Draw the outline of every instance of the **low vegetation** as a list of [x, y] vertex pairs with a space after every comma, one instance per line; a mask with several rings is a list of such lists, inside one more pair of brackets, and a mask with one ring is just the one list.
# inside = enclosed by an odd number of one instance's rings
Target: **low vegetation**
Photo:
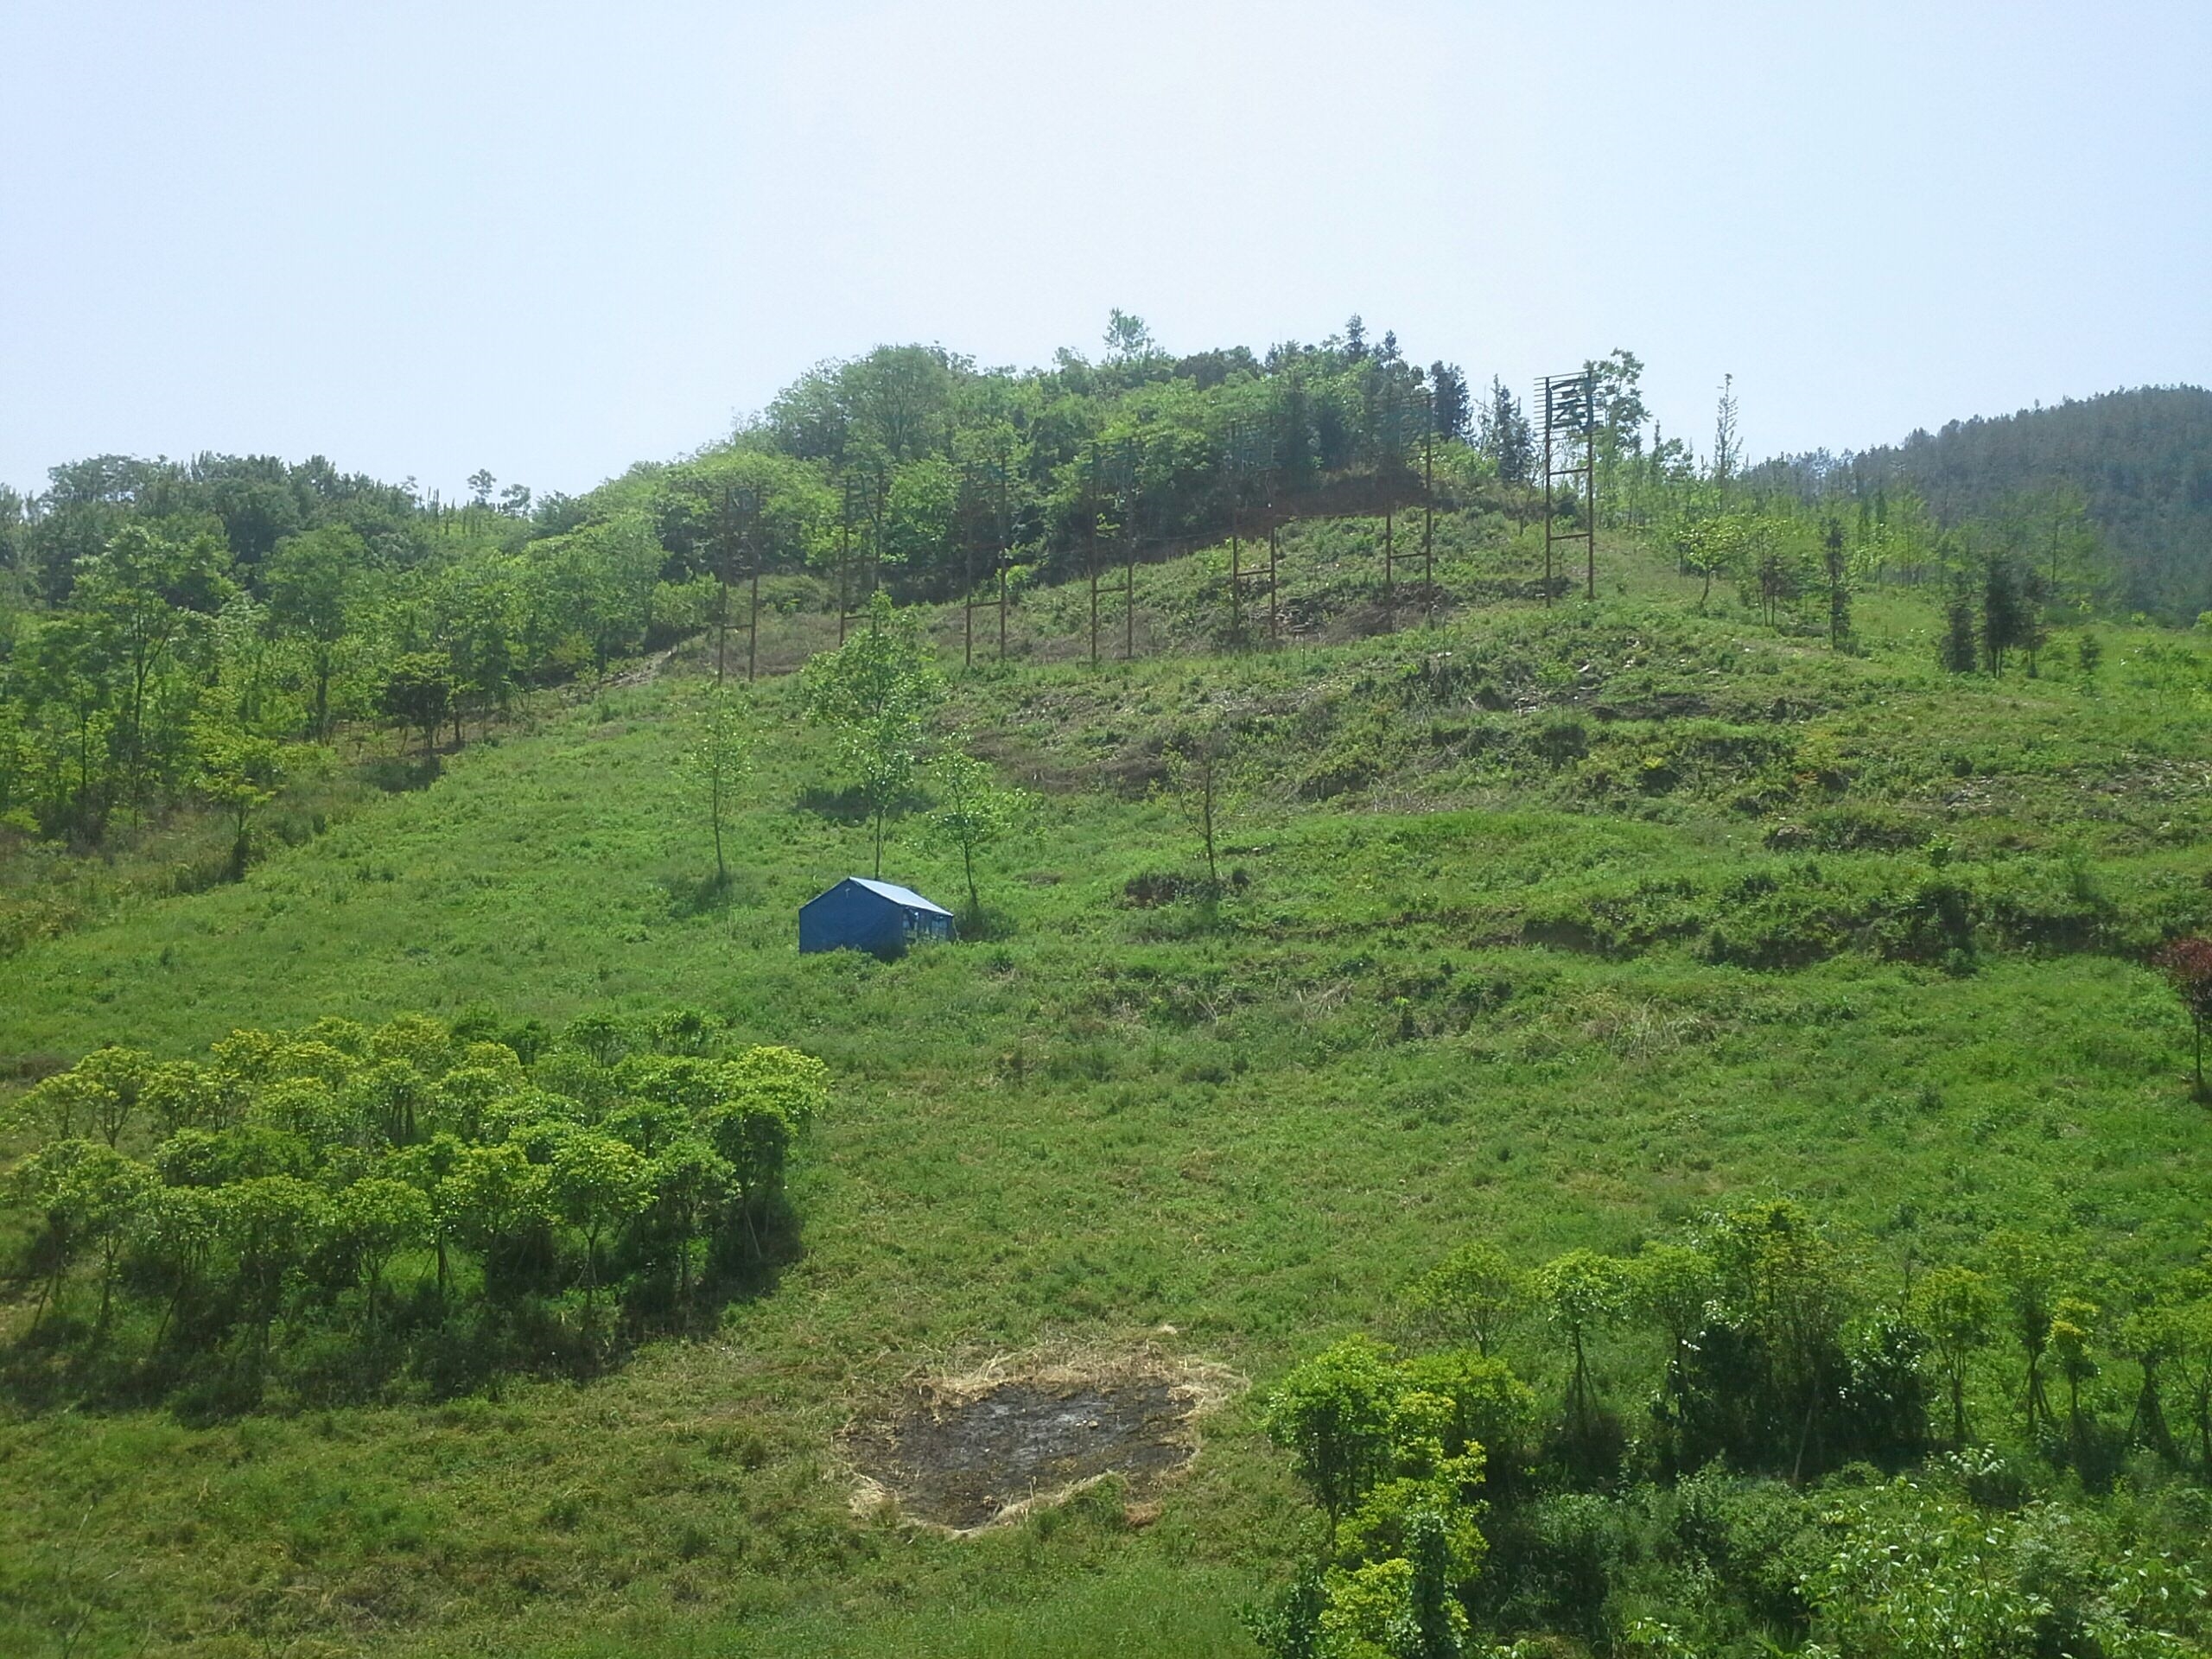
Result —
[[[1317, 1560], [1250, 1621], [1261, 1644], [1275, 1656], [1455, 1656], [1491, 1651], [1473, 1630], [1570, 1632], [1603, 1650], [1634, 1654], [2192, 1653], [2212, 1632], [2196, 1522], [2212, 1473], [2212, 1278], [2202, 1266], [2147, 1277], [2084, 1254], [2082, 1236], [2003, 1227], [1987, 1235], [1974, 1264], [1911, 1262], [1896, 1277], [1790, 1201], [1706, 1217], [1684, 1236], [1649, 1239], [1631, 1256], [1576, 1249], [1523, 1272], [1491, 1244], [1465, 1246], [1409, 1287], [1397, 1316], [1409, 1353], [1356, 1334], [1293, 1368], [1262, 1413], [1321, 1511]], [[1515, 1333], [1553, 1350], [1541, 1370], [1567, 1379], [1560, 1395], [1541, 1401], [1502, 1357]], [[1611, 1378], [1626, 1412], [1597, 1382], [1590, 1356], [1602, 1346], [1620, 1356]]]
[[[1946, 519], [1886, 479], [1744, 474], [1661, 448], [1621, 407], [1592, 600], [1548, 586], [1510, 404], [1470, 395], [1416, 583], [1404, 574], [1419, 505], [1372, 492], [1397, 429], [1358, 394], [1413, 383], [1408, 364], [1348, 338], [1249, 364], [1162, 362], [1128, 334], [1110, 363], [1024, 378], [898, 353], [810, 378], [755, 433], [577, 501], [427, 508], [288, 472], [293, 518], [257, 543], [231, 469], [93, 487], [10, 531], [35, 589], [11, 615], [0, 1046], [11, 1198], [0, 1211], [0, 1649], [29, 1653], [1006, 1654], [1341, 1652], [2185, 1654], [2202, 1649], [2204, 1108], [2197, 1096], [2212, 804], [2205, 634], [2115, 613], [2110, 549], [2028, 537], [2029, 505]], [[901, 1379], [1063, 1348], [1224, 1366], [1255, 1385], [1205, 1419], [1203, 1451], [1160, 1491], [1090, 1479], [965, 1539], [854, 1513], [846, 1446]], [[962, 943], [890, 962], [792, 950], [797, 906], [846, 874], [868, 869], [966, 907]], [[961, 480], [1013, 431], [1007, 646], [962, 608]], [[959, 417], [906, 434], [882, 512], [852, 496], [884, 605], [848, 585], [839, 464], [891, 442], [898, 374]], [[1274, 516], [1220, 481], [1251, 420], [1302, 409], [1314, 466]], [[773, 543], [752, 685], [742, 625], [720, 627], [722, 530]], [[360, 538], [323, 683], [308, 575], [340, 518]], [[1084, 500], [1135, 604], [1104, 586], [1102, 661], [1090, 662]], [[1090, 454], [1137, 436], [1139, 487], [1085, 498]], [[1271, 607], [1230, 588], [1270, 532], [1281, 556]], [[163, 638], [135, 705], [126, 644]], [[142, 555], [206, 590], [124, 580]], [[620, 609], [603, 635], [559, 581]], [[97, 736], [75, 786], [59, 734]], [[2018, 1288], [2034, 1252], [2054, 1264], [2031, 1307]]]

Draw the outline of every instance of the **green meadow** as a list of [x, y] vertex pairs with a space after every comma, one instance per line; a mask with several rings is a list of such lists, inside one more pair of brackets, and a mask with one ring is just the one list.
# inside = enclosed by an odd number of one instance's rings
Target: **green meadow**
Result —
[[[1038, 589], [1017, 602], [1010, 661], [952, 664], [949, 723], [1039, 803], [1030, 829], [986, 859], [982, 928], [897, 962], [795, 951], [798, 905], [869, 858], [830, 745], [781, 675], [751, 692], [757, 741], [723, 891], [678, 765], [707, 662], [696, 641], [632, 683], [540, 696], [416, 787], [359, 791], [321, 834], [272, 850], [239, 881], [168, 896], [140, 891], [0, 961], [0, 1066], [29, 1078], [107, 1042], [191, 1055], [236, 1028], [492, 1007], [556, 1026], [594, 1010], [708, 1009], [743, 1041], [793, 1045], [829, 1064], [833, 1101], [794, 1159], [792, 1259], [700, 1340], [650, 1340], [587, 1382], [519, 1378], [450, 1398], [413, 1385], [370, 1401], [296, 1390], [226, 1421], [28, 1390], [0, 1415], [0, 1651], [84, 1655], [1207, 1655], [1254, 1652], [1236, 1613], [1306, 1548], [1313, 1511], [1257, 1424], [1256, 1392], [1336, 1336], [1388, 1325], [1396, 1292], [1460, 1243], [1489, 1237], [1529, 1262], [1576, 1245], [1622, 1252], [1717, 1208], [1786, 1194], [1834, 1224], [1871, 1277], [1962, 1255], [1994, 1226], [2075, 1227], [2096, 1251], [2159, 1268], [2195, 1260], [2212, 1191], [2204, 1109], [2190, 1097], [2190, 1023], [2144, 953], [2212, 914], [2212, 661], [2197, 634], [2099, 622], [2101, 662], [2084, 672], [2074, 629], [1999, 678], [1941, 672], [1933, 599], [1900, 588], [1861, 595], [1853, 652], [1769, 626], [1626, 539], [1605, 547], [1598, 601], [1478, 601], [1530, 553], [1501, 523], [1449, 535], [1444, 615], [1379, 632], [1368, 521], [1293, 534], [1287, 642], [1224, 639], [1225, 548], [1140, 572], [1149, 656], [1084, 661], [1082, 588]], [[1206, 1421], [1205, 1450], [1154, 1516], [1103, 1487], [970, 1540], [855, 1515], [837, 1431], [908, 1376], [1059, 1346], [1112, 1352], [1143, 1345], [1226, 1366], [1255, 1387]], [[1217, 901], [1198, 891], [1198, 844], [1162, 785], [1164, 747], [1202, 726], [1234, 746]], [[883, 874], [956, 906], [958, 861], [895, 822]], [[1533, 1329], [1513, 1349], [1541, 1397], [1556, 1397], [1565, 1360]], [[774, 662], [820, 641], [817, 617], [778, 620]], [[1644, 1365], [1627, 1338], [1597, 1356], [1600, 1383]], [[0, 1319], [29, 1321], [27, 1284]]]

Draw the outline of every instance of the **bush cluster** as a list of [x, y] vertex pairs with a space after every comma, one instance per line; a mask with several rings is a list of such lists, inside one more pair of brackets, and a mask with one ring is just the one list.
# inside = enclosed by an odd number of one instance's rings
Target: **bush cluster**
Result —
[[212, 1408], [251, 1404], [274, 1380], [308, 1394], [347, 1395], [410, 1376], [433, 1387], [467, 1386], [504, 1366], [595, 1363], [622, 1333], [696, 1319], [720, 1298], [757, 1283], [790, 1231], [782, 1185], [791, 1149], [827, 1097], [823, 1063], [785, 1047], [732, 1046], [710, 1015], [682, 1011], [655, 1020], [587, 1015], [555, 1037], [537, 1025], [447, 1024], [408, 1014], [374, 1027], [333, 1018], [294, 1033], [235, 1030], [200, 1060], [163, 1060], [128, 1047], [103, 1048], [23, 1093], [10, 1115], [35, 1146], [8, 1174], [11, 1190], [33, 1218], [25, 1266], [39, 1284], [35, 1317], [15, 1357], [19, 1382], [184, 1395]]
[[[1490, 1243], [1467, 1245], [1415, 1282], [1397, 1311], [1408, 1349], [1354, 1335], [1296, 1366], [1265, 1401], [1262, 1421], [1322, 1511], [1321, 1547], [1308, 1570], [1251, 1618], [1262, 1646], [1282, 1659], [1422, 1659], [1489, 1651], [1476, 1633], [1554, 1634], [1621, 1654], [2200, 1654], [2212, 1622], [2198, 1574], [2212, 1459], [2212, 1274], [2126, 1277], [2054, 1236], [2013, 1230], [1991, 1234], [1980, 1259], [1924, 1268], [1904, 1294], [1875, 1294], [1839, 1242], [1796, 1204], [1775, 1200], [1719, 1217], [1625, 1258], [1576, 1249], [1526, 1273]], [[1535, 1357], [1560, 1379], [1548, 1408], [1500, 1354], [1506, 1338], [1535, 1325], [1549, 1338]], [[1646, 1365], [1633, 1411], [1600, 1380], [1599, 1344]]]

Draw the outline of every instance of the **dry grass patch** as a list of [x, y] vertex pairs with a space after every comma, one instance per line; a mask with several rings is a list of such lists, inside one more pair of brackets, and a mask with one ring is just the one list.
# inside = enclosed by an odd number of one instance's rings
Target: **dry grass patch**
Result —
[[893, 1505], [907, 1519], [961, 1535], [977, 1531], [1060, 1501], [1103, 1478], [1116, 1477], [1139, 1499], [1185, 1469], [1201, 1447], [1198, 1421], [1247, 1385], [1226, 1368], [1166, 1354], [1150, 1344], [1117, 1352], [1054, 1351], [1019, 1358], [1001, 1355], [958, 1369], [909, 1376], [883, 1401], [857, 1414], [841, 1438], [856, 1477], [855, 1509], [868, 1513]]

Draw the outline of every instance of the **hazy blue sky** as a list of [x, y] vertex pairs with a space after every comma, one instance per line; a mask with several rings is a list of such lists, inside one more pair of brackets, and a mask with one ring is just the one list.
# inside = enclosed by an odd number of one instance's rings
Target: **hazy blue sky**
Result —
[[1623, 345], [1643, 356], [1657, 412], [1703, 445], [1715, 384], [1734, 373], [1751, 450], [1865, 446], [1946, 418], [2147, 382], [2212, 378], [2212, 4], [112, 4], [0, 1], [0, 480], [32, 485], [53, 462], [96, 452], [274, 451], [454, 490], [470, 470], [569, 491], [715, 437], [814, 360], [892, 340], [937, 340], [994, 365], [1094, 348], [1111, 305], [1140, 312], [1170, 350], [1326, 335], [1356, 309], [1414, 353], [1515, 383]]

